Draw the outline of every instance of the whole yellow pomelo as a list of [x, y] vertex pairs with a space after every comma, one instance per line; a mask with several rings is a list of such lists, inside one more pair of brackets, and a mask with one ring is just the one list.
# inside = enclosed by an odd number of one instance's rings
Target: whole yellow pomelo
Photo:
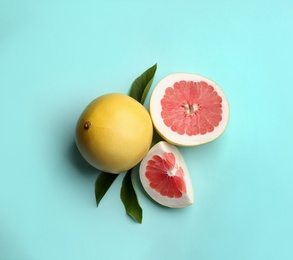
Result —
[[78, 149], [87, 162], [99, 170], [111, 173], [120, 173], [129, 170], [140, 162], [148, 152], [152, 141], [153, 133], [153, 125], [149, 114], [145, 107], [137, 101], [129, 96], [122, 94], [111, 93], [99, 97], [92, 101], [85, 109], [79, 117], [76, 127], [76, 134], [75, 138]]

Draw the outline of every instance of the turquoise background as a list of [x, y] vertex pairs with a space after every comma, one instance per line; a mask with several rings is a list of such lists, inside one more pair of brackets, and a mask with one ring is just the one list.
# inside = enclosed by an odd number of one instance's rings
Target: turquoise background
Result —
[[[143, 1], [32, 1], [0, 0], [0, 175], [0, 260], [127, 259], [187, 259], [214, 260], [293, 259], [293, 207], [293, 171], [292, 154], [293, 138], [292, 87], [293, 65], [293, 1]], [[119, 197], [122, 174], [115, 182], [100, 204], [99, 209], [95, 207], [94, 185], [98, 172], [82, 160], [74, 144], [74, 126], [81, 112], [90, 101], [99, 95], [110, 92], [128, 93], [132, 81], [146, 69], [156, 63], [158, 67], [152, 88], [166, 75], [180, 71], [200, 74], [216, 81], [224, 90], [230, 103], [231, 115], [228, 127], [224, 134], [214, 142], [197, 147], [180, 148], [190, 171], [195, 193], [195, 204], [183, 209], [170, 209], [159, 206], [146, 196], [138, 179], [136, 183], [140, 202], [143, 209], [143, 222], [140, 226], [127, 216]]]

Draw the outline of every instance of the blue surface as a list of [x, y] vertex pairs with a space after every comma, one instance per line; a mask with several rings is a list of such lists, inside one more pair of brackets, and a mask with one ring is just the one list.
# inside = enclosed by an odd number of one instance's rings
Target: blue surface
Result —
[[[293, 1], [94, 1], [7, 1], [0, 1], [0, 113], [1, 117], [0, 140], [0, 260], [123, 259], [191, 259], [210, 260], [293, 259], [292, 244], [293, 220], [293, 165], [292, 161], [293, 131], [292, 97], [293, 47]], [[97, 172], [83, 161], [74, 145], [74, 127], [80, 113], [93, 98], [108, 92], [128, 93], [132, 80], [155, 63], [159, 64], [153, 87], [166, 75], [179, 71], [201, 74], [214, 80], [224, 89], [230, 104], [231, 116], [227, 130], [218, 140], [206, 145], [181, 149], [190, 170], [195, 193], [195, 204], [187, 208], [178, 210], [168, 209], [157, 205], [146, 196], [138, 179], [136, 181], [140, 202], [144, 211], [143, 224], [137, 224], [127, 216], [119, 197], [122, 175], [113, 185], [100, 204], [99, 209], [95, 207], [94, 186]]]

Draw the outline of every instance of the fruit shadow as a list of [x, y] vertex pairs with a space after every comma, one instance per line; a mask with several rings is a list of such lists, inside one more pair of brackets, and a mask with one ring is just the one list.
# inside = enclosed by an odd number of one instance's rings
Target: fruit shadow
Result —
[[153, 129], [153, 135], [152, 146], [161, 141], [165, 141], [164, 140], [158, 133], [154, 127]]
[[95, 175], [97, 176], [101, 171], [98, 170], [92, 166], [83, 158], [78, 149], [76, 145], [74, 140], [72, 140], [68, 148], [68, 158], [71, 164], [76, 170], [76, 171], [85, 176], [90, 176]]

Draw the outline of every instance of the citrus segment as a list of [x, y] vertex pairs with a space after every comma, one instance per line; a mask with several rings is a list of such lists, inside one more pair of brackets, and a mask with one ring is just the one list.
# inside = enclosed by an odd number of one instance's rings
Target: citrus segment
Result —
[[142, 184], [147, 193], [156, 201], [164, 206], [178, 208], [187, 206], [193, 203], [193, 191], [187, 167], [182, 156], [176, 147], [164, 141], [161, 141], [151, 148], [144, 159], [141, 162], [139, 171]]
[[186, 193], [186, 188], [185, 183], [182, 177], [182, 172], [184, 172], [181, 166], [179, 168], [175, 163], [175, 157], [173, 153], [166, 153], [166, 152], [162, 155], [166, 158], [163, 158], [157, 155], [153, 156], [147, 163], [147, 167], [146, 176], [150, 183], [150, 186], [158, 192], [163, 196], [167, 196], [171, 198], [175, 197], [178, 198], [182, 197], [182, 193]]
[[229, 117], [229, 106], [224, 93], [220, 87], [214, 82], [201, 76], [194, 74], [180, 73], [176, 73], [168, 76], [159, 82], [152, 94], [150, 101], [150, 111], [153, 122], [156, 129], [163, 138], [174, 144], [181, 145], [197, 145], [212, 141], [221, 135], [225, 129], [227, 125]]

